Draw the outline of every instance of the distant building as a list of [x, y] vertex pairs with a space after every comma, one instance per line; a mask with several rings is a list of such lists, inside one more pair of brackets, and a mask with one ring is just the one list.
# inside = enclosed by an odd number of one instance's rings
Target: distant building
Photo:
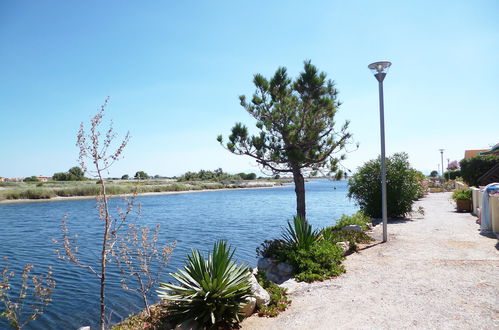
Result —
[[5, 181], [10, 182], [23, 182], [25, 178], [24, 177], [18, 178], [20, 177], [16, 178], [15, 177], [11, 178], [6, 178]]
[[495, 155], [499, 155], [499, 143], [498, 143], [491, 147], [491, 149], [480, 152], [479, 155], [488, 155], [492, 154]]
[[50, 177], [46, 177], [39, 175], [40, 176], [36, 176], [37, 180], [43, 182], [47, 182], [52, 180], [52, 178]]
[[468, 159], [477, 156], [479, 153], [489, 151], [489, 149], [480, 149], [478, 150], [465, 150], [465, 151], [464, 159]]
[[6, 178], [5, 177], [1, 177], [0, 175], [0, 182], [5, 182], [6, 180]]

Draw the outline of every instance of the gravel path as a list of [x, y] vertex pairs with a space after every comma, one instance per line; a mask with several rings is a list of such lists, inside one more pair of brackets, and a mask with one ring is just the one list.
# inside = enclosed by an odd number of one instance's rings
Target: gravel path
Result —
[[[384, 244], [377, 243], [347, 258], [345, 262], [347, 273], [332, 280], [310, 284], [297, 283], [290, 285], [290, 294], [293, 301], [289, 309], [275, 318], [250, 317], [242, 323], [242, 329], [399, 329], [403, 328], [424, 329], [499, 329], [499, 256], [497, 239], [479, 235], [479, 227], [475, 222], [475, 217], [465, 213], [456, 213], [449, 193], [430, 194], [415, 206], [424, 206], [425, 216], [415, 216], [409, 220], [388, 225], [389, 241]], [[378, 224], [373, 231], [374, 237], [380, 239], [382, 226]]]

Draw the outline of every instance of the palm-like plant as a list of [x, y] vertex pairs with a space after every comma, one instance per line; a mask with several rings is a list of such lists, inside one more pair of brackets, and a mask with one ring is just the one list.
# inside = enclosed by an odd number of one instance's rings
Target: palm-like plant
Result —
[[206, 260], [198, 250], [193, 249], [187, 259], [183, 270], [179, 269], [177, 273], [170, 274], [180, 285], [161, 283], [158, 292], [161, 299], [173, 302], [168, 307], [170, 319], [177, 324], [192, 319], [207, 327], [216, 327], [240, 323], [243, 316], [240, 312], [240, 308], [246, 303], [246, 299], [251, 296], [251, 288], [249, 282], [250, 270], [243, 265], [236, 265], [232, 260], [234, 252], [224, 240], [214, 243], [213, 253]]
[[293, 220], [293, 226], [288, 220], [288, 227], [283, 235], [283, 240], [293, 249], [298, 250], [303, 249], [307, 250], [313, 243], [319, 239], [319, 230], [312, 230], [312, 226], [303, 218], [299, 216], [295, 216]]

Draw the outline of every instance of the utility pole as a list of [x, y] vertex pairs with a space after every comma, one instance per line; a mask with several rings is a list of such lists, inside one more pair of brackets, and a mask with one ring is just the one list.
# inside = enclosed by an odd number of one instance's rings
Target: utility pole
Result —
[[444, 172], [443, 157], [443, 151], [446, 149], [439, 149], [439, 150], [441, 154], [441, 162], [442, 176], [442, 180], [444, 180]]

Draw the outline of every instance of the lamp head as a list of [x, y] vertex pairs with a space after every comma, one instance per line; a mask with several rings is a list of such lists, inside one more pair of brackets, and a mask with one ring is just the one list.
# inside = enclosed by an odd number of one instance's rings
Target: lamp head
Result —
[[391, 65], [391, 62], [387, 61], [378, 61], [380, 62], [375, 62], [370, 64], [368, 67], [373, 73], [378, 81], [382, 82], [386, 75]]

